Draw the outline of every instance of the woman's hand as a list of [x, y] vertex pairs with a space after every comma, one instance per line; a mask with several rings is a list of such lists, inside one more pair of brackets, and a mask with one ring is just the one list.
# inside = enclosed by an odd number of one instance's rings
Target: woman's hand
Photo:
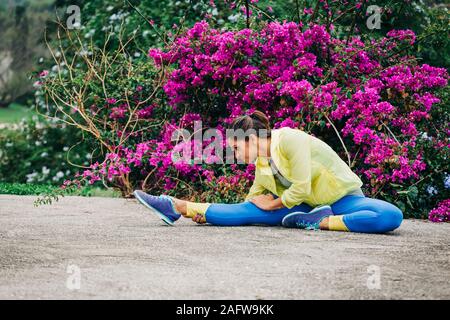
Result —
[[197, 214], [191, 219], [195, 222], [199, 224], [203, 224], [206, 223], [206, 220], [204, 216], [205, 215]]
[[264, 210], [272, 210], [276, 208], [276, 201], [273, 196], [272, 194], [267, 194], [263, 195], [259, 195], [254, 197], [248, 200], [251, 202], [261, 209]]

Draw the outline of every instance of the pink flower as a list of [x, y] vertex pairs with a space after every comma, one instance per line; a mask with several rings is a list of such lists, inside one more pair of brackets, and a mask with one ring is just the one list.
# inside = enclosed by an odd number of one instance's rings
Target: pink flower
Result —
[[40, 78], [45, 78], [49, 73], [49, 71], [48, 70], [44, 70], [40, 72], [39, 75]]
[[437, 207], [430, 211], [429, 216], [429, 220], [433, 222], [450, 222], [450, 199], [446, 199], [438, 204]]

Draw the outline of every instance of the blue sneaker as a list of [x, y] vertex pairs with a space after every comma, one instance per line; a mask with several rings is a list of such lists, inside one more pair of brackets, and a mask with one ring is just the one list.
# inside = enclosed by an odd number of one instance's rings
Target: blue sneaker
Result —
[[289, 228], [299, 228], [304, 229], [315, 230], [319, 229], [319, 225], [322, 220], [327, 217], [333, 215], [332, 208], [328, 205], [323, 205], [315, 208], [309, 212], [294, 212], [287, 215], [283, 218], [282, 222], [282, 226]]
[[179, 219], [182, 216], [178, 213], [177, 213], [174, 207], [173, 200], [168, 196], [163, 195], [157, 196], [150, 195], [140, 190], [134, 190], [133, 194], [140, 202], [148, 208], [153, 210], [163, 221], [169, 225], [173, 226], [175, 221]]

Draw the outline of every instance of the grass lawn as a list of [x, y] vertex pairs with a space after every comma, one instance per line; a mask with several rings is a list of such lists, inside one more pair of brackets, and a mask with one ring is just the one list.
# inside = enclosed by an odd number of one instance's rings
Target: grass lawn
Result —
[[0, 108], [0, 123], [16, 123], [20, 121], [20, 120], [24, 118], [31, 117], [34, 113], [33, 111], [26, 107], [22, 105], [14, 103], [13, 103], [6, 108]]
[[[8, 183], [0, 182], [0, 194], [28, 195], [39, 195], [50, 192], [59, 188], [60, 187], [49, 185], [40, 184], [14, 183]], [[70, 195], [90, 196], [101, 197], [120, 197], [120, 194], [121, 193], [97, 187], [85, 187]]]

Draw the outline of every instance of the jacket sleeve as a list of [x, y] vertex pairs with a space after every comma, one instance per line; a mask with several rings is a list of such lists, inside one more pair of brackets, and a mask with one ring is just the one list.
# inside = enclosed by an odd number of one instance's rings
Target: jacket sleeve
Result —
[[249, 192], [245, 198], [245, 201], [247, 201], [252, 198], [258, 195], [263, 194], [266, 189], [265, 188], [265, 187], [258, 183], [257, 179], [255, 179], [249, 191]]
[[280, 138], [280, 151], [287, 158], [290, 169], [291, 176], [290, 180], [292, 184], [289, 188], [285, 190], [281, 196], [281, 200], [284, 206], [290, 209], [291, 208], [302, 203], [311, 192], [311, 142], [308, 134], [301, 132], [300, 133], [295, 130], [288, 130]]

